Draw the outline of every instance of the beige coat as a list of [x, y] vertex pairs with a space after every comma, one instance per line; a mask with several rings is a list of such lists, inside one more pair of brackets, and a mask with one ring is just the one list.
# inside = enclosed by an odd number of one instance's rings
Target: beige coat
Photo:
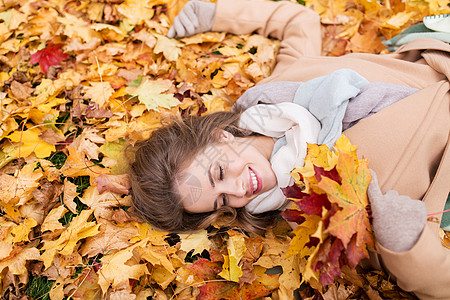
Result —
[[[286, 80], [297, 81], [306, 81], [316, 77], [326, 75], [340, 68], [352, 68], [370, 81], [380, 81], [420, 88], [420, 91], [361, 121], [355, 126], [345, 132], [353, 144], [358, 145], [360, 155], [368, 158], [370, 166], [377, 173], [382, 190], [395, 189], [400, 193], [425, 202], [429, 213], [439, 212], [443, 210], [450, 189], [450, 156], [449, 152], [450, 106], [449, 80], [450, 76], [450, 45], [430, 39], [416, 40], [400, 48], [396, 53], [387, 55], [353, 54], [340, 57], [320, 57], [321, 47], [320, 20], [316, 13], [301, 6], [286, 1], [278, 2], [268, 2], [237, 0], [218, 0], [213, 31], [225, 31], [237, 34], [245, 34], [255, 31], [265, 36], [269, 36], [281, 40], [281, 47], [273, 74], [262, 82]], [[418, 242], [410, 251], [395, 253], [377, 245], [383, 265], [397, 278], [399, 286], [423, 299], [450, 299], [450, 251], [442, 246], [438, 235], [441, 214], [431, 216]]]

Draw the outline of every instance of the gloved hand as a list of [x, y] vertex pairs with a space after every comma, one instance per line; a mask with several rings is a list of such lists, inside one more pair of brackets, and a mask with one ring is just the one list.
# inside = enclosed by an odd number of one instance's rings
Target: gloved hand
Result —
[[255, 86], [247, 90], [235, 103], [233, 107], [233, 111], [245, 110], [246, 109], [257, 104], [274, 104], [284, 102], [293, 102], [295, 94], [302, 82], [286, 81], [276, 81]]
[[399, 195], [395, 190], [389, 190], [383, 195], [379, 187], [377, 178], [375, 173], [372, 171], [372, 179], [367, 192], [371, 206], [373, 221], [373, 230], [378, 242], [383, 246], [388, 249], [395, 252], [402, 252], [411, 249], [415, 244], [419, 238], [427, 220], [427, 212], [425, 203], [419, 200], [414, 200], [407, 196]]
[[168, 32], [167, 36], [171, 38], [180, 38], [195, 35], [195, 34], [204, 32], [211, 31], [214, 21], [215, 16], [216, 4], [202, 1], [198, 0], [190, 0], [184, 7], [178, 15], [176, 16], [172, 25]]

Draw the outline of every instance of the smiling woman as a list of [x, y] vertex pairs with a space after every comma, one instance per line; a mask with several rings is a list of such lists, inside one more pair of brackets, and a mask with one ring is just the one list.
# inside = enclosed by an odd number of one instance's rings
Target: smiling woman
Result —
[[133, 204], [143, 219], [160, 229], [173, 232], [191, 232], [205, 227], [222, 217], [228, 217], [229, 223], [254, 232], [262, 232], [272, 223], [277, 212], [269, 212], [258, 214], [251, 214], [243, 207], [250, 201], [263, 192], [276, 186], [276, 179], [270, 167], [269, 159], [274, 143], [272, 138], [258, 135], [238, 127], [241, 113], [219, 112], [201, 117], [188, 117], [181, 120], [173, 120], [157, 131], [146, 141], [136, 144], [129, 158], [129, 173], [131, 177]]

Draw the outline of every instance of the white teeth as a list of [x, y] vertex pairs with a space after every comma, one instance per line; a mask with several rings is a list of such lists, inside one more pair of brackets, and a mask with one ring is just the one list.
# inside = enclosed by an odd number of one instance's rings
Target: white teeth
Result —
[[252, 170], [250, 168], [250, 172], [253, 185], [253, 192], [255, 192], [257, 190], [258, 184], [256, 176]]

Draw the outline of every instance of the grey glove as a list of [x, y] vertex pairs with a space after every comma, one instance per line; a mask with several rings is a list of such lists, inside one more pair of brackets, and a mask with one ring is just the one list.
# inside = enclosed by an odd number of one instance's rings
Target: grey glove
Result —
[[167, 36], [171, 38], [180, 38], [194, 35], [200, 33], [204, 32], [211, 31], [214, 21], [215, 16], [216, 4], [202, 1], [198, 0], [190, 0], [184, 7], [178, 15], [176, 16], [172, 25], [168, 32]]
[[371, 206], [373, 221], [373, 230], [378, 242], [383, 246], [388, 249], [395, 252], [402, 252], [411, 249], [416, 243], [419, 238], [427, 220], [427, 212], [425, 203], [419, 200], [414, 200], [407, 196], [399, 195], [395, 190], [389, 190], [383, 195], [379, 187], [376, 175], [372, 170], [372, 179], [367, 192]]
[[274, 104], [284, 102], [293, 102], [295, 94], [297, 90], [303, 82], [285, 81], [276, 81], [255, 86], [247, 90], [235, 103], [233, 107], [234, 111], [244, 110], [248, 108], [257, 104]]

